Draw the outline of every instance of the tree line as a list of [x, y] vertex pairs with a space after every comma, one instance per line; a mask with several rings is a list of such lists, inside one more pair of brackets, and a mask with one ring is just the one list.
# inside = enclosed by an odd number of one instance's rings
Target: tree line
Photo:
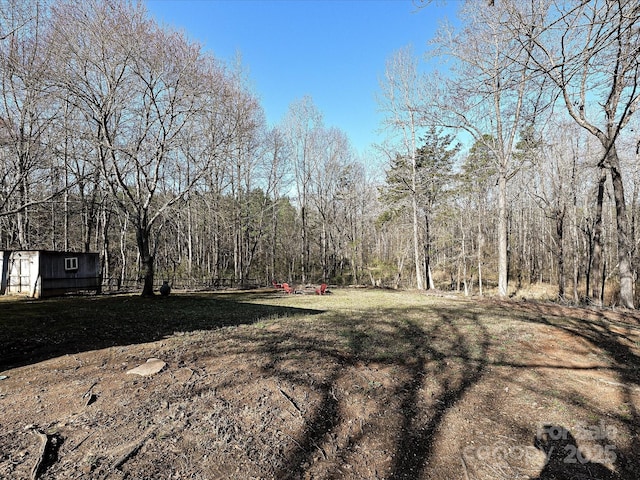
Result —
[[[418, 151], [422, 140], [427, 148], [434, 144], [433, 135], [421, 138], [428, 129], [440, 128], [441, 136], [453, 132], [468, 145], [457, 166], [458, 186], [451, 186], [437, 196], [446, 200], [440, 211], [450, 210], [457, 221], [458, 256], [474, 258], [476, 266], [472, 267], [460, 259], [463, 280], [474, 274], [480, 291], [488, 269], [501, 296], [509, 295], [509, 283], [550, 281], [558, 286], [558, 299], [603, 304], [607, 290], [610, 302], [632, 309], [636, 302], [637, 264], [637, 168], [640, 146], [634, 114], [640, 104], [640, 8], [636, 1], [524, 0], [503, 0], [494, 2], [465, 2], [459, 9], [459, 25], [445, 24], [431, 41], [427, 59], [435, 68], [427, 74], [421, 72], [420, 65], [409, 47], [401, 50], [389, 60], [382, 83], [381, 104], [391, 139], [387, 152], [404, 157], [407, 165], [404, 179], [412, 218], [416, 286], [428, 285], [432, 256], [433, 236], [433, 202], [423, 191], [426, 183], [419, 177], [426, 167]], [[439, 154], [429, 156], [427, 164], [446, 174], [447, 170], [437, 166], [447, 149], [439, 148]], [[450, 235], [456, 226], [446, 225]]]
[[[326, 125], [311, 96], [295, 100], [278, 125], [268, 125], [258, 97], [252, 92], [240, 61], [223, 62], [180, 33], [152, 20], [141, 3], [124, 1], [5, 1], [0, 9], [0, 248], [100, 251], [104, 283], [139, 284], [144, 295], [152, 294], [159, 278], [188, 287], [269, 285], [272, 280], [299, 283], [369, 284], [378, 286], [453, 289], [482, 294], [493, 290], [504, 296], [532, 284], [556, 285], [559, 299], [575, 302], [614, 303], [633, 308], [638, 267], [638, 143], [633, 114], [638, 105], [639, 7], [632, 1], [555, 2], [540, 0], [463, 3], [458, 26], [444, 25], [430, 44], [428, 61], [449, 60], [427, 73], [411, 48], [402, 48], [388, 60], [378, 94], [387, 140], [369, 154], [355, 152], [345, 131]], [[370, 167], [382, 158], [386, 167], [380, 173]]]

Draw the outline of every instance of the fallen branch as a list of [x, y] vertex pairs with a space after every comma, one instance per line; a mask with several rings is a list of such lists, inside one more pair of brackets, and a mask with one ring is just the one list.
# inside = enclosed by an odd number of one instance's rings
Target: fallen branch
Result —
[[82, 396], [82, 398], [86, 398], [88, 396], [92, 393], [92, 389], [99, 383], [97, 382], [93, 382], [91, 386], [88, 389]]
[[591, 384], [591, 381], [594, 381], [606, 384], [614, 387], [618, 387], [629, 390], [634, 391], [640, 391], [640, 387], [634, 387], [630, 385], [618, 382], [615, 382], [604, 379], [605, 378], [590, 377], [589, 380], [578, 379], [576, 380], [580, 382], [589, 385]]
[[325, 460], [329, 459], [324, 449], [315, 442], [316, 441], [311, 440], [312, 444], [319, 450]]
[[124, 452], [112, 465], [112, 469], [118, 469], [138, 452], [143, 445], [154, 435], [157, 429], [157, 426], [153, 426], [147, 430], [143, 436], [135, 442], [131, 444], [126, 448]]
[[31, 471], [31, 480], [36, 480], [42, 472], [43, 468], [43, 464], [46, 457], [47, 451], [49, 444], [49, 437], [44, 433], [37, 429], [33, 429], [33, 433], [39, 437], [40, 443], [40, 448], [38, 458]]
[[81, 398], [84, 399], [84, 407], [86, 408], [97, 400], [98, 396], [92, 391], [95, 386], [98, 385], [98, 382], [93, 382], [89, 388], [87, 390], [82, 396]]
[[280, 393], [281, 393], [284, 398], [289, 401], [290, 404], [297, 410], [301, 417], [302, 415], [303, 417], [303, 413], [294, 400], [285, 392], [280, 388], [278, 388]]
[[470, 480], [466, 463], [464, 459], [464, 454], [461, 454], [460, 458], [464, 471], [465, 476], [465, 480]]
[[92, 436], [94, 432], [93, 431], [88, 434], [80, 441], [74, 446], [68, 450], [70, 451], [68, 452], [72, 452], [74, 451], [82, 445], [88, 438]]
[[625, 389], [632, 390], [636, 390], [640, 391], [640, 388], [631, 386], [623, 383], [609, 381], [602, 378], [595, 379], [599, 382], [609, 385], [617, 387], [621, 387]]

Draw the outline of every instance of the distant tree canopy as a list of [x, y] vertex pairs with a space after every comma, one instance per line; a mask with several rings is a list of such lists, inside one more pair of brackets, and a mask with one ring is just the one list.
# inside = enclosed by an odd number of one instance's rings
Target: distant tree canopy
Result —
[[[386, 139], [372, 154], [354, 151], [347, 133], [328, 125], [310, 96], [295, 100], [279, 124], [270, 125], [241, 63], [223, 62], [180, 33], [153, 21], [141, 3], [124, 0], [4, 2], [0, 14], [0, 248], [99, 251], [105, 288], [135, 288], [151, 296], [165, 279], [175, 288], [270, 285], [272, 280], [302, 285], [324, 283], [450, 289], [482, 294], [515, 295], [537, 284], [550, 284], [562, 301], [619, 304], [631, 308], [637, 304], [640, 174], [637, 144], [640, 66], [640, 12], [633, 0], [580, 2], [543, 0], [534, 4], [512, 0], [458, 3], [459, 26], [444, 24], [432, 40], [428, 59], [443, 58], [445, 71], [424, 73], [423, 65], [410, 47], [401, 48], [385, 64], [378, 97]], [[437, 1], [422, 7], [438, 12]]]

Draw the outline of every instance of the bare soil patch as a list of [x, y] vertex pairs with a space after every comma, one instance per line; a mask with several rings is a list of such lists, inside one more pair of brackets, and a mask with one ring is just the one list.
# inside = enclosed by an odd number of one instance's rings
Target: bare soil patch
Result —
[[[640, 316], [634, 312], [572, 308], [543, 303], [507, 301], [376, 290], [343, 289], [324, 296], [253, 292], [180, 294], [151, 299], [127, 296], [0, 301], [0, 385], [0, 479], [407, 479], [640, 479]], [[148, 376], [126, 374], [152, 357], [167, 363], [158, 373]]]

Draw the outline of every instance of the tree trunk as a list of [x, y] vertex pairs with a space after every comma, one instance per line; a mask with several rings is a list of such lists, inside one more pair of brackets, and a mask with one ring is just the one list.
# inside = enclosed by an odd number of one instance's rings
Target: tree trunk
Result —
[[187, 265], [187, 269], [188, 281], [190, 284], [193, 279], [193, 234], [192, 221], [191, 202], [187, 200]]
[[[128, 229], [128, 214], [123, 214], [120, 221], [120, 246], [121, 266], [121, 270], [118, 288], [120, 288], [124, 284], [126, 280], [127, 258], [126, 238], [126, 234]], [[122, 217], [124, 217], [123, 221]]]
[[465, 296], [469, 296], [469, 286], [467, 280], [467, 274], [466, 251], [466, 242], [464, 229], [461, 220], [460, 224], [461, 228], [462, 241], [461, 250], [461, 255], [462, 267], [463, 271], [462, 273], [464, 292]]
[[307, 225], [307, 214], [306, 210], [305, 205], [301, 205], [301, 240], [302, 244], [301, 259], [301, 280], [303, 285], [307, 283], [308, 266], [309, 258], [309, 247]]
[[627, 216], [623, 181], [620, 169], [619, 161], [615, 145], [612, 145], [608, 151], [607, 160], [611, 173], [616, 212], [617, 241], [618, 247], [618, 269], [620, 285], [620, 302], [622, 307], [634, 309], [633, 276], [630, 254], [630, 244], [628, 236], [629, 230], [629, 221]]
[[572, 254], [573, 272], [573, 300], [574, 304], [579, 304], [580, 300], [579, 289], [580, 274], [579, 265], [579, 245], [577, 204], [576, 171], [577, 154], [573, 155], [571, 182], [572, 208], [572, 238], [573, 250]]
[[[19, 247], [22, 249], [26, 249], [30, 248], [29, 241], [29, 208], [25, 208], [16, 214], [16, 221], [18, 240]], [[19, 205], [24, 205], [29, 201], [28, 183], [26, 179], [20, 181], [18, 192]]]
[[102, 208], [101, 248], [101, 268], [99, 274], [98, 289], [97, 293], [102, 293], [102, 287], [104, 279], [109, 278], [111, 274], [109, 264], [110, 266], [110, 250], [111, 252], [109, 237], [109, 228], [111, 221], [111, 214], [106, 201], [103, 201]]
[[579, 255], [579, 241], [577, 221], [577, 217], [576, 206], [574, 202], [573, 217], [573, 224], [572, 228], [573, 246], [572, 258], [573, 262], [573, 300], [575, 304], [578, 304], [580, 301], [579, 286], [580, 280], [580, 275], [579, 264], [580, 260]]
[[400, 286], [404, 264], [404, 262], [406, 255], [403, 255], [402, 257], [397, 260], [397, 270], [395, 280], [394, 288], [397, 290]]
[[477, 250], [478, 264], [478, 279], [479, 295], [483, 297], [483, 286], [482, 273], [483, 255], [484, 237], [482, 231], [482, 226], [480, 222], [478, 222]]
[[151, 252], [150, 245], [150, 232], [143, 227], [137, 226], [136, 229], [136, 237], [140, 255], [141, 269], [144, 282], [141, 296], [154, 296], [154, 257]]
[[422, 290], [424, 289], [424, 276], [422, 270], [422, 262], [420, 257], [419, 238], [418, 209], [415, 194], [412, 199], [413, 221], [413, 233], [414, 255], [414, 262], [416, 273], [416, 285], [417, 289]]
[[277, 283], [278, 279], [276, 276], [276, 265], [278, 229], [278, 214], [279, 200], [276, 195], [274, 198], [274, 205], [272, 211], [271, 239], [270, 252], [271, 280], [275, 280]]
[[565, 208], [563, 207], [557, 209], [555, 213], [556, 231], [556, 251], [558, 274], [557, 272], [558, 284], [558, 299], [562, 301], [566, 294], [566, 280], [564, 252], [564, 228]]
[[220, 195], [216, 192], [213, 200], [214, 204], [210, 214], [212, 218], [213, 237], [212, 242], [213, 269], [212, 274], [213, 280], [217, 281], [219, 279], [222, 268], [222, 259], [220, 253], [220, 229], [221, 231], [219, 210], [220, 202]]
[[590, 262], [591, 266], [590, 272], [592, 275], [591, 287], [592, 289], [591, 296], [598, 306], [603, 306], [603, 299], [601, 293], [604, 289], [599, 286], [602, 276], [602, 253], [603, 255], [602, 224], [603, 207], [606, 177], [606, 168], [600, 167], [600, 177], [598, 183], [596, 199], [596, 208], [592, 234], [592, 253]]
[[328, 250], [327, 232], [325, 216], [322, 217], [321, 236], [321, 255], [322, 277], [322, 281], [326, 283], [328, 276], [328, 258], [327, 260]]
[[507, 220], [507, 180], [505, 172], [501, 172], [498, 181], [499, 192], [498, 193], [498, 292], [501, 297], [506, 297], [508, 293], [508, 238], [507, 231], [508, 227]]
[[423, 250], [424, 248], [424, 265], [427, 282], [426, 285], [427, 289], [435, 289], [434, 283], [432, 275], [430, 258], [431, 246], [430, 224], [429, 219], [429, 215], [425, 210], [425, 236]]
[[63, 198], [64, 220], [64, 241], [63, 245], [64, 251], [69, 251], [69, 227], [70, 219], [69, 196], [69, 187], [67, 166], [65, 163], [65, 186]]

